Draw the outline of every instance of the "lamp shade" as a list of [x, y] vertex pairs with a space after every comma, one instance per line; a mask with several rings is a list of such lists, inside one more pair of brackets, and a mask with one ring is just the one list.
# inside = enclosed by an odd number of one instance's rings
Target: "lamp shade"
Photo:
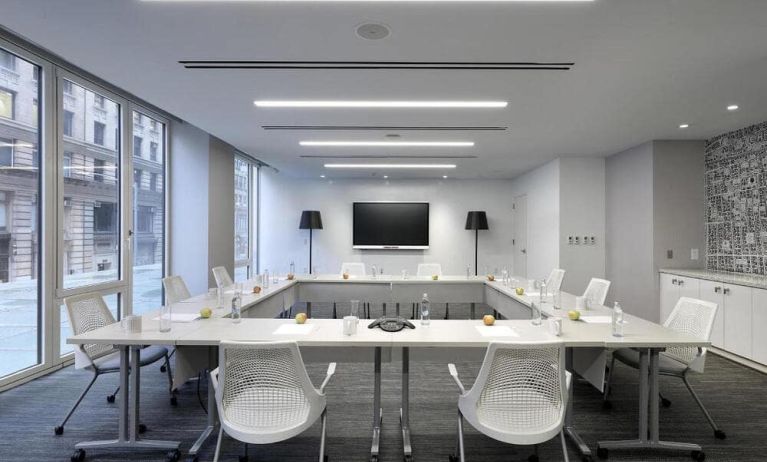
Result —
[[470, 230], [485, 230], [489, 229], [488, 224], [486, 213], [485, 211], [469, 211], [467, 217], [465, 229]]
[[302, 211], [300, 222], [299, 229], [323, 229], [320, 211], [315, 211], [309, 210], [307, 211]]

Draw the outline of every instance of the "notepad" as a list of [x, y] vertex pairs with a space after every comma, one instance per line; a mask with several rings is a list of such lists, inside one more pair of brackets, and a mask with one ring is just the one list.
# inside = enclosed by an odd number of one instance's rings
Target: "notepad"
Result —
[[[200, 315], [196, 313], [171, 313], [171, 322], [175, 322], [184, 323], [192, 322], [200, 317]], [[154, 321], [160, 321], [160, 316], [153, 318]]]
[[580, 320], [587, 323], [604, 324], [608, 324], [612, 322], [612, 316], [580, 316]]
[[311, 324], [283, 324], [272, 333], [275, 335], [306, 335], [310, 333], [316, 326]]
[[508, 326], [475, 326], [475, 327], [483, 337], [517, 337], [520, 335]]

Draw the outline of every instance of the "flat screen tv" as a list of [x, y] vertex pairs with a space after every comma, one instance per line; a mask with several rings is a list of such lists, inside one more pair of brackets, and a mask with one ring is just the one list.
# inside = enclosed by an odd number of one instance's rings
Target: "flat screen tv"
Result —
[[427, 249], [429, 245], [429, 204], [425, 202], [354, 202], [353, 207], [353, 248], [360, 249]]

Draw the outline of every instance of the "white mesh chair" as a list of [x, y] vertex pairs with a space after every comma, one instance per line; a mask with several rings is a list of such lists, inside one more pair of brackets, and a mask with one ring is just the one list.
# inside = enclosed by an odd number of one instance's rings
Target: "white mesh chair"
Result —
[[553, 269], [550, 274], [546, 280], [546, 286], [547, 290], [552, 292], [555, 291], [560, 290], [563, 279], [565, 274], [565, 270], [561, 269]]
[[[340, 274], [342, 275], [346, 273], [351, 277], [366, 277], [366, 267], [364, 263], [360, 262], [344, 262], [342, 264]], [[333, 319], [337, 319], [337, 303], [333, 301], [333, 308], [332, 315]], [[367, 313], [369, 309], [367, 303], [363, 303], [363, 310], [365, 313], [365, 317], [368, 317]]]
[[[695, 347], [670, 347], [659, 354], [659, 374], [669, 376], [676, 377], [681, 379], [700, 408], [714, 431], [715, 437], [719, 439], [725, 439], [726, 435], [717, 425], [694, 390], [689, 382], [688, 375], [692, 372], [703, 373], [707, 349]], [[664, 327], [707, 341], [709, 340], [718, 307], [716, 303], [681, 296], [668, 318], [664, 323]], [[616, 359], [632, 368], [639, 369], [639, 352], [633, 349], [620, 349], [613, 352], [603, 400], [607, 401]], [[665, 397], [662, 401], [664, 407], [668, 407], [672, 404]]]
[[463, 439], [463, 418], [480, 432], [499, 441], [516, 445], [536, 445], [560, 435], [565, 462], [569, 460], [563, 430], [571, 379], [571, 374], [566, 371], [564, 347], [560, 341], [522, 343], [494, 342], [489, 345], [478, 376], [472, 388], [466, 391], [453, 364], [448, 364], [449, 372], [459, 386], [457, 455], [451, 456], [450, 461], [465, 461]]
[[[435, 275], [442, 276], [441, 264], [437, 263], [419, 263], [417, 269], [417, 277], [431, 277]], [[412, 319], [416, 317], [416, 312], [418, 304], [414, 302], [413, 307]], [[450, 304], [446, 303], [446, 310], [444, 319], [449, 319], [449, 305]]]
[[591, 303], [600, 305], [604, 305], [611, 283], [610, 281], [604, 279], [592, 278], [589, 283], [583, 295]]
[[212, 272], [217, 286], [224, 287], [228, 287], [233, 285], [234, 283], [226, 268], [223, 266], [220, 266], [212, 268]]
[[169, 276], [162, 280], [165, 291], [166, 299], [167, 303], [176, 303], [191, 297], [191, 295], [182, 277], [180, 276]]
[[[63, 420], [54, 430], [56, 435], [63, 434], [64, 426], [89, 391], [96, 380], [100, 375], [120, 372], [120, 359], [118, 350], [112, 345], [104, 344], [85, 344], [74, 346], [75, 369], [85, 369], [93, 372], [93, 377]], [[101, 295], [95, 292], [66, 298], [65, 303], [72, 330], [75, 336], [112, 324], [116, 322]], [[169, 363], [168, 349], [161, 346], [150, 346], [142, 349], [139, 366], [143, 367], [164, 359], [169, 383], [169, 389], [172, 388], [172, 375]], [[115, 395], [119, 388], [112, 395], [108, 395], [107, 401], [111, 403], [115, 401]], [[176, 405], [176, 399], [171, 390], [171, 404]]]
[[335, 371], [336, 363], [330, 363], [326, 376], [319, 390], [314, 388], [306, 370], [296, 342], [255, 343], [251, 342], [221, 342], [219, 349], [219, 367], [210, 373], [221, 424], [213, 462], [218, 460], [222, 440], [224, 432], [233, 438], [247, 444], [268, 444], [286, 440], [301, 433], [313, 425], [320, 417], [322, 421], [319, 461], [324, 462], [326, 423], [326, 399], [324, 390]]

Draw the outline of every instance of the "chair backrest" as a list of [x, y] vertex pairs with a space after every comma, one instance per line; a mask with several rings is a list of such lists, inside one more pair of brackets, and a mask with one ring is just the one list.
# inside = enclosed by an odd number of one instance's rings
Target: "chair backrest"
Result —
[[[664, 323], [664, 326], [675, 331], [695, 337], [705, 341], [709, 341], [718, 307], [716, 303], [701, 300], [687, 297], [681, 297]], [[694, 347], [669, 347], [662, 353], [686, 364], [695, 371], [702, 372], [705, 359], [706, 349]]]
[[326, 400], [313, 386], [308, 375], [296, 342], [281, 342], [221, 342], [219, 349], [219, 370], [216, 397], [220, 419], [227, 433], [238, 440], [256, 444], [264, 444], [281, 440], [298, 433], [315, 422], [325, 408]]
[[224, 266], [213, 267], [212, 270], [217, 286], [226, 287], [233, 285], [234, 283], [227, 270]]
[[511, 444], [538, 444], [541, 435], [555, 435], [563, 425], [568, 396], [566, 376], [564, 345], [559, 341], [517, 343], [505, 342], [493, 342], [489, 345], [478, 376], [471, 390], [459, 399], [459, 405], [463, 414], [472, 425], [479, 425], [478, 429], [489, 436]]
[[417, 269], [417, 277], [430, 277], [434, 275], [442, 276], [442, 271], [440, 263], [419, 263]]
[[565, 270], [559, 269], [553, 269], [550, 274], [546, 280], [546, 285], [547, 291], [552, 292], [558, 290], [560, 290], [564, 275], [565, 275]]
[[351, 276], [356, 277], [364, 277], [366, 274], [366, 268], [364, 263], [358, 262], [343, 262], [341, 269], [341, 274], [347, 273]]
[[599, 305], [604, 305], [611, 282], [604, 279], [592, 278], [589, 283], [583, 295], [588, 300]]
[[[64, 300], [73, 334], [78, 335], [115, 323], [115, 318], [109, 310], [102, 296], [97, 293], [88, 293], [80, 295], [68, 297]], [[84, 344], [75, 349], [75, 368], [81, 368], [89, 366], [96, 357], [116, 350], [113, 345], [105, 344]]]
[[176, 303], [180, 301], [185, 300], [191, 297], [191, 295], [182, 277], [180, 276], [170, 276], [163, 279], [163, 287], [164, 285], [167, 303]]

